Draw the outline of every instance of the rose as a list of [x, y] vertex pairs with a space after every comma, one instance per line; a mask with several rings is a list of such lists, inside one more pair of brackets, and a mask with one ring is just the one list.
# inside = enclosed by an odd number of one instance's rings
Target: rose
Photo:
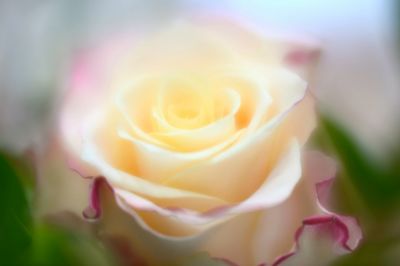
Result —
[[[71, 167], [83, 176], [96, 178], [93, 185], [91, 207], [84, 215], [97, 219], [100, 213], [97, 195], [103, 179], [111, 188], [113, 195], [107, 198], [102, 219], [103, 229], [107, 234], [128, 237], [131, 245], [150, 263], [162, 264], [197, 251], [206, 251], [214, 257], [222, 257], [243, 265], [253, 265], [272, 260], [290, 249], [292, 237], [302, 218], [318, 210], [302, 178], [301, 148], [315, 126], [313, 103], [305, 81], [298, 73], [305, 76], [312, 47], [265, 35], [225, 20], [209, 23], [192, 21], [191, 23], [179, 23], [160, 33], [134, 39], [119, 36], [110, 43], [81, 57], [74, 66], [73, 76], [60, 119], [59, 148], [66, 154]], [[112, 203], [116, 201], [122, 212]]]

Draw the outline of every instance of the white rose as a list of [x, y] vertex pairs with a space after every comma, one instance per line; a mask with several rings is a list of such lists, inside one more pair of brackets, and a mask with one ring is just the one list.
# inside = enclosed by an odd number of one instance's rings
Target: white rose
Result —
[[[225, 258], [241, 265], [255, 265], [268, 262], [290, 250], [294, 233], [304, 217], [318, 211], [312, 193], [302, 178], [302, 147], [315, 126], [313, 102], [304, 79], [307, 75], [315, 48], [310, 42], [300, 42], [277, 36], [269, 36], [230, 21], [219, 20], [179, 22], [161, 32], [133, 38], [119, 36], [79, 57], [74, 67], [71, 83], [61, 114], [57, 148], [53, 154], [65, 153], [72, 168], [84, 176], [96, 177], [93, 185], [91, 207], [85, 214], [97, 219], [100, 214], [99, 189], [104, 179], [113, 192], [111, 197], [104, 189], [102, 203], [104, 210], [99, 227], [104, 234], [123, 237], [148, 263], [158, 265], [198, 251], [206, 251], [213, 257]], [[63, 198], [64, 207], [79, 210], [83, 201], [63, 195], [70, 187], [83, 194], [80, 184], [88, 182], [69, 178], [74, 173], [70, 171], [63, 180], [65, 186], [57, 196]], [[50, 171], [44, 170], [44, 175], [49, 176]]]

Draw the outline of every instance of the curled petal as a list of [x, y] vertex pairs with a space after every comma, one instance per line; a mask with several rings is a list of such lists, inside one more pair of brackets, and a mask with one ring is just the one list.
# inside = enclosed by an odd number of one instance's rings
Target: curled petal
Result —
[[361, 235], [359, 230], [351, 231], [355, 229], [351, 224], [356, 224], [355, 219], [348, 217], [344, 217], [333, 215], [326, 215], [324, 216], [318, 216], [310, 218], [304, 220], [302, 226], [298, 230], [295, 237], [296, 243], [295, 251], [278, 258], [273, 265], [304, 265], [312, 263], [318, 263], [318, 265], [329, 265], [338, 255], [342, 255], [350, 252], [357, 246], [353, 244], [354, 238], [358, 239], [357, 244], [360, 239]]
[[278, 258], [273, 265], [304, 265], [308, 264], [329, 265], [336, 257], [353, 251], [358, 245], [362, 238], [362, 232], [357, 220], [352, 217], [339, 215], [331, 211], [331, 189], [336, 177], [329, 177], [316, 182], [315, 178], [320, 178], [323, 172], [329, 175], [334, 175], [336, 167], [332, 159], [318, 152], [309, 152], [306, 157], [307, 170], [306, 173], [310, 179], [314, 179], [316, 194], [316, 202], [322, 214], [305, 219], [302, 225], [297, 231], [295, 235], [295, 246], [293, 251]]
[[329, 206], [329, 195], [335, 178], [329, 178], [317, 183], [316, 187], [318, 200], [318, 203], [320, 207], [325, 213], [329, 214], [333, 217], [340, 220], [347, 229], [349, 233], [346, 239], [342, 244], [344, 246], [349, 250], [353, 250], [357, 247], [359, 243], [362, 238], [362, 233], [357, 220], [354, 217], [336, 215], [333, 211], [328, 210], [327, 206]]
[[[299, 147], [295, 140], [289, 145], [287, 153], [283, 156], [278, 165], [266, 180], [265, 182], [254, 194], [244, 201], [234, 206], [230, 206], [220, 200], [216, 206], [223, 206], [223, 208], [213, 208], [209, 211], [199, 213], [186, 208], [165, 208], [169, 206], [158, 206], [154, 201], [157, 197], [161, 197], [162, 187], [154, 192], [153, 201], [140, 196], [140, 190], [135, 193], [125, 189], [121, 189], [118, 185], [114, 188], [116, 196], [126, 204], [133, 208], [147, 211], [151, 210], [166, 216], [174, 216], [190, 224], [202, 224], [209, 223], [215, 219], [235, 214], [257, 210], [263, 208], [275, 206], [285, 200], [290, 194], [299, 180], [301, 176], [300, 154]], [[171, 206], [173, 206], [172, 200], [177, 197], [181, 199], [186, 197], [186, 201], [202, 200], [202, 202], [216, 200], [215, 198], [208, 197], [199, 194], [186, 192], [176, 189], [164, 189], [163, 203], [166, 203], [167, 193], [171, 199]], [[111, 172], [109, 172], [108, 178], [112, 177]], [[147, 184], [142, 180], [142, 186]], [[135, 182], [131, 178], [129, 182]], [[91, 206], [96, 206], [96, 204], [91, 204]], [[93, 187], [96, 188], [95, 182]]]
[[100, 218], [102, 210], [101, 211], [100, 198], [99, 191], [100, 187], [103, 183], [107, 184], [106, 183], [105, 179], [101, 177], [98, 177], [93, 180], [90, 188], [89, 199], [89, 205], [83, 212], [83, 216], [87, 219], [95, 219]]

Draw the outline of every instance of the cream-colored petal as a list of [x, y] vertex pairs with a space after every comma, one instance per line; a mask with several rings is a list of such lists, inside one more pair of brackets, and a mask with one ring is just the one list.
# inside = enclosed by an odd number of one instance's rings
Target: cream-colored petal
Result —
[[[285, 155], [280, 159], [279, 163], [264, 183], [252, 196], [237, 205], [230, 207], [225, 203], [220, 202], [219, 207], [223, 206], [228, 207], [216, 214], [204, 215], [200, 213], [191, 211], [187, 209], [183, 209], [180, 211], [169, 210], [158, 206], [153, 202], [136, 195], [123, 189], [116, 189], [117, 194], [125, 199], [132, 208], [143, 210], [151, 210], [165, 216], [174, 216], [187, 223], [202, 224], [211, 222], [211, 221], [232, 215], [266, 208], [277, 205], [289, 197], [301, 176], [300, 154], [299, 146], [294, 140]], [[190, 203], [191, 198], [187, 197], [186, 202], [180, 202], [179, 208], [193, 207], [193, 203]], [[186, 198], [182, 194], [179, 199]], [[164, 204], [169, 201], [164, 200]]]
[[125, 149], [132, 149], [135, 153], [136, 164], [141, 177], [147, 180], [155, 182], [162, 182], [171, 176], [174, 176], [175, 174], [193, 166], [199, 164], [213, 156], [233, 143], [239, 138], [243, 131], [238, 131], [227, 139], [220, 143], [207, 149], [193, 152], [183, 153], [167, 149], [142, 141], [135, 138], [125, 131], [119, 129], [118, 134], [121, 138], [129, 141], [128, 144], [132, 146]]
[[154, 183], [114, 168], [101, 156], [101, 151], [96, 148], [94, 144], [87, 140], [84, 145], [84, 151], [83, 149], [82, 159], [91, 164], [110, 182], [112, 186], [140, 195], [156, 199], [174, 199], [178, 198], [183, 199], [187, 202], [189, 206], [199, 206], [203, 209], [208, 207], [210, 208], [223, 205], [224, 201], [218, 198], [205, 195], [199, 193], [195, 193], [165, 186]]
[[46, 146], [46, 151], [36, 151], [35, 158], [35, 165], [37, 173], [37, 192], [35, 195], [35, 204], [36, 210], [39, 215], [49, 215], [64, 212], [71, 212], [80, 216], [83, 210], [88, 206], [90, 186], [91, 180], [83, 177], [69, 167], [66, 155], [57, 141], [52, 141], [47, 148]]
[[280, 158], [277, 164], [269, 175], [265, 179], [265, 181], [254, 194], [231, 209], [230, 212], [234, 213], [260, 209], [276, 205], [288, 198], [301, 177], [302, 172], [301, 165], [301, 158], [300, 147], [296, 140], [292, 140], [287, 151], [282, 158]]
[[240, 95], [241, 101], [240, 110], [236, 116], [238, 127], [246, 127], [246, 134], [250, 134], [260, 126], [273, 99], [271, 97], [268, 89], [269, 85], [269, 81], [264, 71], [260, 71], [258, 64], [253, 64], [246, 66], [247, 62], [244, 62], [238, 66], [228, 65], [222, 66], [219, 70], [218, 68], [213, 71], [212, 75], [215, 75], [214, 79], [218, 86], [224, 88], [230, 88], [236, 91]]
[[149, 77], [141, 77], [125, 83], [123, 87], [116, 93], [114, 101], [117, 109], [129, 127], [132, 134], [136, 137], [144, 141], [160, 146], [169, 148], [169, 146], [148, 134], [148, 132], [151, 128], [150, 123], [151, 119], [150, 115], [152, 106], [154, 105], [155, 97], [158, 93], [160, 84], [158, 80], [155, 80]]
[[[283, 150], [290, 139], [298, 134], [298, 130], [286, 131], [285, 122], [291, 112], [296, 113], [296, 105], [303, 99], [306, 92], [305, 83], [300, 78], [295, 75], [284, 72], [286, 78], [282, 85], [287, 85], [281, 89], [286, 90], [291, 92], [282, 92], [276, 87], [271, 89], [275, 89], [275, 94], [282, 93], [288, 98], [286, 100], [277, 97], [275, 105], [278, 110], [268, 122], [252, 134], [238, 142], [236, 144], [203, 163], [183, 171], [174, 177], [169, 179], [167, 184], [170, 186], [187, 190], [205, 193], [209, 195], [218, 196], [228, 201], [240, 201], [251, 195], [264, 181], [269, 172], [282, 154]], [[312, 117], [307, 117], [308, 113], [296, 118], [304, 120], [304, 126], [309, 127], [308, 119], [314, 121]], [[308, 128], [304, 131], [310, 132], [312, 130]]]
[[[252, 265], [256, 260], [253, 251], [253, 246], [254, 236], [262, 226], [268, 226], [268, 224], [262, 224], [260, 218], [261, 216], [259, 212], [253, 212], [234, 217], [220, 224], [215, 224], [215, 226], [203, 228], [189, 225], [181, 222], [173, 217], [163, 217], [157, 216], [153, 218], [144, 217], [143, 212], [139, 212], [133, 209], [122, 200], [117, 197], [117, 206], [112, 195], [109, 195], [107, 201], [103, 201], [102, 205], [104, 210], [103, 219], [99, 221], [98, 230], [105, 235], [119, 237], [129, 243], [134, 252], [139, 254], [151, 265], [164, 265], [183, 257], [190, 256], [198, 252], [208, 252], [212, 257], [219, 258], [225, 258], [241, 265]], [[171, 230], [166, 234], [160, 233], [156, 227], [161, 227], [165, 230]], [[165, 222], [154, 227], [153, 222], [157, 222], [156, 220]], [[196, 232], [192, 235], [188, 237], [187, 233]]]
[[[162, 202], [163, 206], [157, 205], [157, 199], [148, 199], [134, 194], [128, 191], [120, 189], [115, 190], [117, 197], [122, 200], [125, 205], [125, 208], [130, 209], [135, 211], [152, 212], [161, 217], [170, 218], [177, 223], [182, 223], [187, 226], [204, 230], [205, 229], [221, 222], [232, 216], [231, 214], [215, 216], [209, 215], [203, 215], [197, 211], [199, 210], [194, 211], [193, 204], [196, 204], [193, 199], [189, 197], [173, 198], [163, 199]], [[164, 232], [169, 230], [163, 226], [162, 226], [160, 227], [155, 227], [153, 230], [162, 234], [169, 235]], [[177, 207], [173, 205], [169, 206], [164, 205], [178, 200], [182, 206]], [[190, 236], [195, 233], [187, 234], [182, 232], [178, 234]], [[197, 204], [198, 209], [205, 208], [198, 204]], [[220, 206], [224, 206], [220, 201]], [[203, 203], [198, 201], [197, 203]], [[188, 206], [191, 208], [186, 208]]]

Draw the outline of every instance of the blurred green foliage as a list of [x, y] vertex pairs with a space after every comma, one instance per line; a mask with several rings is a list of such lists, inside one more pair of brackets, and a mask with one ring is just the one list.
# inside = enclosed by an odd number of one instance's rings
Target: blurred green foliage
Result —
[[100, 244], [100, 243], [86, 235], [71, 231], [55, 225], [33, 216], [30, 194], [34, 188], [32, 172], [29, 171], [29, 167], [15, 158], [2, 154], [0, 157], [0, 171], [1, 175], [0, 182], [1, 191], [0, 196], [0, 251], [1, 265], [111, 265], [111, 258]]
[[11, 163], [11, 159], [3, 155], [0, 158], [0, 171], [1, 175], [0, 182], [1, 191], [0, 196], [0, 256], [4, 262], [10, 265], [22, 263], [26, 255], [28, 249], [32, 242], [32, 219], [25, 191], [17, 174]]

